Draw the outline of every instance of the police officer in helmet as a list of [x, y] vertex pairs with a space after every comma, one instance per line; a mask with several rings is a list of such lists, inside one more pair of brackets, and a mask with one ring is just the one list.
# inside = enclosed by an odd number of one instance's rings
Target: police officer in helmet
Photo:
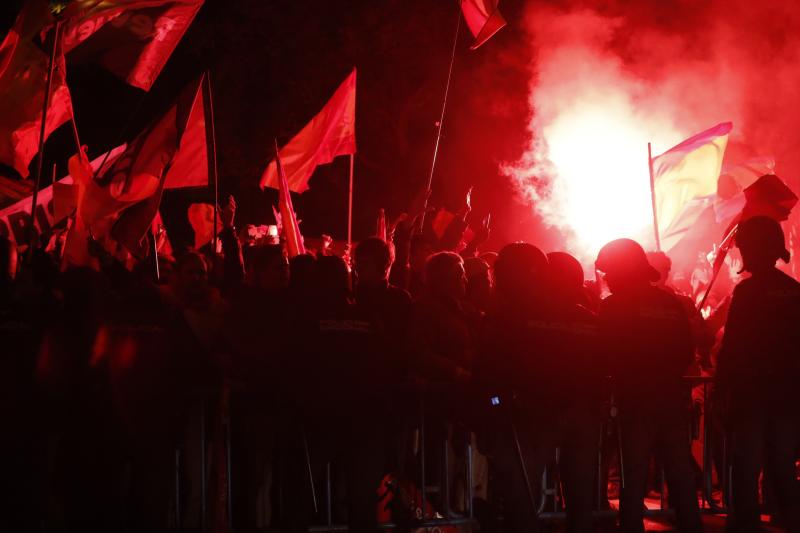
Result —
[[743, 270], [751, 274], [735, 288], [718, 359], [716, 391], [733, 444], [733, 513], [729, 518], [728, 529], [732, 531], [753, 531], [759, 528], [760, 516], [758, 479], [763, 466], [767, 467], [765, 481], [772, 484], [781, 518], [788, 531], [800, 531], [800, 490], [796, 479], [795, 462], [800, 436], [800, 295], [800, 283], [776, 268], [776, 260], [790, 261], [780, 224], [771, 218], [759, 216], [740, 222], [735, 239], [743, 260]]
[[679, 530], [693, 532], [702, 530], [697, 502], [690, 452], [688, 393], [683, 386], [682, 378], [686, 369], [693, 360], [693, 346], [689, 322], [680, 301], [672, 294], [652, 285], [660, 275], [648, 262], [644, 251], [638, 243], [629, 239], [619, 239], [606, 244], [597, 255], [596, 268], [601, 272], [612, 294], [602, 301], [599, 313], [601, 342], [614, 380], [614, 391], [619, 407], [624, 484], [620, 500], [620, 527], [624, 532], [643, 532], [643, 503], [651, 453], [661, 452], [672, 505], [675, 509]]

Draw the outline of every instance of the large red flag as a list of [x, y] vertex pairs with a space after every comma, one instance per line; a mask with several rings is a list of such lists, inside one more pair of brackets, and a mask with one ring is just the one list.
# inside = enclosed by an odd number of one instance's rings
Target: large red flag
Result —
[[85, 264], [85, 245], [87, 236], [91, 236], [109, 246], [109, 238], [127, 249], [134, 257], [141, 258], [147, 254], [147, 248], [142, 243], [158, 210], [170, 167], [182, 145], [182, 139], [195, 102], [201, 89], [201, 84], [199, 79], [185, 89], [175, 104], [151, 126], [129, 143], [124, 153], [95, 178], [75, 177], [79, 185], [77, 217], [69, 235], [65, 255], [67, 261]]
[[[284, 168], [289, 189], [294, 192], [301, 193], [308, 189], [308, 182], [317, 165], [331, 163], [336, 156], [356, 153], [355, 126], [356, 70], [354, 69], [338, 88], [322, 110], [292, 139], [279, 152]], [[279, 178], [275, 159], [267, 167], [262, 176], [260, 187], [279, 188]]]
[[144, 160], [148, 166], [151, 161], [163, 162], [157, 188], [149, 197], [125, 209], [114, 224], [111, 234], [116, 241], [127, 249], [134, 257], [141, 259], [149, 253], [143, 241], [159, 208], [162, 194], [172, 174], [172, 165], [176, 160], [180, 163], [185, 154], [181, 153], [185, 148], [190, 151], [196, 148], [196, 138], [187, 138], [188, 144], [183, 143], [187, 132], [193, 137], [199, 135], [196, 122], [194, 131], [187, 131], [192, 115], [192, 111], [197, 109], [198, 100], [202, 103], [202, 92], [203, 84], [201, 79], [189, 85], [183, 92], [178, 100], [156, 126], [165, 128], [165, 134], [155, 134], [156, 141], [161, 141], [161, 145], [153, 143], [152, 148], [155, 152], [152, 156], [144, 155]]
[[181, 137], [179, 148], [169, 168], [164, 186], [165, 189], [173, 189], [189, 187], [205, 187], [209, 185], [209, 177], [206, 120], [204, 102], [204, 93], [208, 88], [204, 74], [200, 82], [200, 87], [196, 92], [190, 106], [185, 128]]
[[492, 37], [496, 33], [506, 25], [506, 21], [502, 16], [498, 8], [499, 0], [461, 0], [461, 6], [462, 12], [469, 28], [475, 39], [470, 48], [473, 50], [477, 49]]
[[299, 229], [299, 225], [297, 219], [293, 206], [285, 172], [283, 168], [282, 161], [276, 142], [275, 147], [275, 151], [279, 184], [279, 208], [281, 217], [282, 227], [286, 244], [287, 254], [291, 257], [305, 253], [303, 239]]
[[[49, 54], [41, 48], [39, 40], [42, 30], [53, 22], [47, 2], [31, 0], [26, 2], [18, 16], [14, 25], [0, 45], [0, 146], [0, 162], [12, 167], [23, 177], [29, 175], [28, 166], [38, 150], [42, 111], [49, 65]], [[67, 87], [63, 54], [57, 50], [45, 130], [45, 139], [72, 116], [70, 93]]]
[[65, 20], [63, 44], [70, 61], [81, 61], [96, 62], [131, 85], [148, 91], [173, 51], [203, 4], [203, 0], [76, 0], [69, 4], [64, 12]]

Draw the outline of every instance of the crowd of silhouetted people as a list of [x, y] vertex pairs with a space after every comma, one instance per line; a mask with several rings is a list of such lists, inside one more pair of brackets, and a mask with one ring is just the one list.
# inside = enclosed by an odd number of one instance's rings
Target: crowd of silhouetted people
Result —
[[[18, 255], [8, 239], [0, 238], [0, 387], [3, 430], [0, 437], [0, 531], [150, 531], [206, 528], [231, 520], [236, 532], [269, 527], [287, 532], [305, 531], [319, 519], [329, 479], [338, 520], [357, 532], [376, 531], [380, 497], [392, 479], [395, 503], [388, 513], [398, 530], [412, 527], [414, 518], [397, 487], [416, 479], [425, 454], [429, 485], [440, 486], [428, 499], [445, 516], [463, 515], [475, 499], [481, 531], [523, 532], [540, 529], [536, 505], [543, 470], [557, 458], [569, 532], [596, 531], [598, 486], [606, 487], [609, 464], [598, 465], [598, 438], [612, 404], [617, 423], [620, 527], [625, 532], [644, 531], [644, 503], [655, 470], [662, 470], [679, 531], [702, 531], [696, 465], [691, 453], [692, 390], [683, 376], [699, 370], [714, 375], [713, 403], [704, 407], [725, 438], [732, 475], [730, 531], [757, 531], [761, 526], [762, 494], [769, 492], [775, 523], [789, 531], [800, 531], [800, 496], [796, 468], [800, 438], [800, 284], [775, 267], [778, 260], [789, 261], [780, 224], [762, 216], [741, 222], [735, 239], [748, 277], [733, 292], [720, 338], [689, 300], [665, 284], [670, 261], [663, 253], [648, 254], [632, 239], [613, 240], [601, 249], [594, 265], [601, 279], [587, 283], [580, 261], [563, 251], [546, 254], [530, 243], [509, 243], [496, 253], [478, 252], [488, 233], [488, 224], [463, 246], [464, 216], [457, 215], [440, 238], [412, 221], [401, 222], [386, 240], [374, 236], [358, 243], [347, 258], [323, 251], [288, 258], [280, 242], [254, 240], [235, 228], [234, 203], [222, 210], [221, 254], [207, 248], [146, 260], [130, 270], [98, 246], [93, 246], [94, 267], [60, 268], [56, 253], [34, 247]], [[439, 454], [446, 441], [452, 454]]]

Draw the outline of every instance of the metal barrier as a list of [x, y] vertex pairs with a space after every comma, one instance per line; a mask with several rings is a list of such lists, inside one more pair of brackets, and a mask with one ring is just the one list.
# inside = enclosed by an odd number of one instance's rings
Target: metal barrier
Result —
[[[710, 407], [711, 398], [710, 387], [714, 378], [706, 376], [685, 376], [684, 380], [689, 389], [702, 388], [702, 410], [693, 409], [697, 405], [692, 401], [692, 426], [697, 427], [702, 416], [702, 457], [701, 466], [703, 481], [701, 492], [702, 503], [701, 512], [708, 514], [725, 514], [729, 512], [731, 489], [731, 467], [727, 452], [728, 444], [724, 435], [721, 443], [722, 449], [722, 472], [718, 472], [722, 494], [722, 506], [714, 499], [713, 490], [714, 460], [713, 455], [716, 437], [714, 429], [713, 411]], [[547, 466], [542, 477], [542, 488], [540, 492], [539, 517], [543, 520], [562, 520], [567, 517], [563, 509], [563, 499], [562, 492], [557, 484], [549, 483], [549, 479], [558, 479], [551, 471], [551, 466]], [[600, 438], [598, 442], [597, 497], [596, 507], [592, 514], [596, 518], [611, 518], [619, 515], [617, 510], [602, 508], [602, 499], [606, 489], [602, 487], [604, 456], [603, 458], [605, 427], [600, 432]], [[666, 500], [666, 486], [663, 468], [660, 477], [661, 488], [660, 493], [660, 504], [658, 509], [649, 509], [644, 512], [645, 516], [661, 516], [673, 513]], [[621, 475], [624, 468], [624, 460], [616, 410], [612, 399], [609, 415], [603, 424], [615, 424]], [[691, 430], [692, 440], [699, 440], [699, 432]], [[546, 511], [548, 503], [552, 503], [552, 511]], [[557, 463], [559, 450], [555, 449], [555, 457]]]
[[[465, 481], [466, 506], [467, 510], [466, 516], [454, 516], [450, 508], [450, 481], [448, 467], [449, 442], [446, 435], [442, 443], [442, 478], [440, 487], [432, 487], [427, 484], [428, 480], [426, 468], [426, 391], [431, 388], [440, 389], [448, 385], [437, 384], [424, 386], [415, 386], [418, 394], [418, 415], [417, 422], [419, 434], [419, 477], [420, 507], [422, 511], [422, 519], [412, 520], [402, 524], [403, 527], [418, 528], [432, 528], [444, 526], [474, 525], [473, 490], [472, 451], [471, 440], [466, 444], [465, 451], [466, 472]], [[326, 507], [325, 512], [326, 524], [309, 527], [309, 531], [315, 532], [336, 531], [347, 531], [347, 525], [333, 523], [331, 497], [332, 492], [330, 472], [331, 464], [327, 463], [326, 467], [325, 494]], [[442, 496], [443, 512], [443, 518], [425, 518], [424, 514], [428, 501], [428, 492], [438, 491]], [[400, 527], [400, 524], [393, 522], [385, 522], [377, 524], [380, 529], [390, 529]]]
[[[418, 397], [417, 423], [419, 434], [419, 487], [424, 518], [401, 524], [413, 528], [427, 528], [476, 524], [474, 515], [473, 496], [472, 446], [470, 440], [465, 447], [466, 474], [466, 516], [458, 516], [450, 511], [450, 481], [448, 467], [449, 444], [446, 434], [442, 446], [442, 484], [439, 488], [427, 486], [428, 478], [426, 468], [426, 390], [441, 389], [449, 385], [416, 386]], [[726, 513], [731, 494], [730, 485], [731, 474], [727, 453], [727, 443], [724, 437], [721, 443], [723, 452], [723, 471], [719, 473], [722, 490], [722, 503], [717, 503], [713, 496], [713, 448], [717, 435], [714, 431], [713, 413], [709, 406], [711, 401], [709, 388], [712, 377], [685, 377], [686, 384], [691, 388], [702, 387], [702, 410], [694, 411], [693, 425], [699, 424], [699, 417], [703, 416], [702, 485], [702, 511], [706, 513]], [[558, 472], [548, 466], [542, 475], [538, 512], [540, 520], [561, 520], [566, 517]], [[201, 509], [200, 523], [201, 531], [208, 530], [208, 493], [207, 410], [204, 402], [200, 413]], [[613, 404], [601, 430], [597, 448], [597, 505], [593, 513], [595, 518], [613, 518], [619, 513], [615, 509], [603, 509], [605, 490], [603, 484], [604, 446], [605, 424], [618, 424]], [[233, 452], [231, 445], [230, 414], [224, 413], [221, 421], [223, 425], [225, 469], [228, 480], [225, 484], [227, 520], [228, 526], [232, 531], [232, 501], [234, 496], [231, 485], [231, 456]], [[332, 499], [331, 464], [325, 466], [324, 523], [310, 527], [310, 531], [347, 531], [347, 525], [334, 523]], [[175, 452], [175, 485], [174, 490], [176, 519], [173, 527], [181, 531], [181, 500], [182, 496], [181, 471], [189, 467], [178, 448]], [[444, 518], [425, 519], [424, 512], [429, 494], [436, 490], [442, 495]], [[646, 517], [671, 513], [665, 499], [663, 471], [660, 508], [645, 511]], [[618, 428], [617, 433], [621, 473], [625, 467]], [[400, 527], [396, 522], [379, 523], [379, 528], [388, 529]], [[559, 449], [554, 449], [554, 459], [557, 464], [559, 457]], [[691, 435], [695, 441], [699, 435], [695, 430]]]

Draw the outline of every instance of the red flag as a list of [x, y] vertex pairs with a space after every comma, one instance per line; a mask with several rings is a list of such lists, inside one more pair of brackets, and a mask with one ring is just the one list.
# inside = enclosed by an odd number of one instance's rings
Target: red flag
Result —
[[125, 247], [134, 257], [141, 259], [147, 255], [147, 248], [142, 242], [149, 229], [158, 209], [170, 166], [179, 149], [193, 105], [197, 98], [201, 85], [199, 79], [186, 88], [174, 105], [151, 126], [129, 143], [124, 153], [94, 179], [79, 180], [78, 206], [76, 220], [71, 230], [65, 255], [68, 261], [86, 265], [85, 242], [89, 235], [110, 246], [109, 238]]
[[[12, 167], [23, 177], [28, 176], [28, 165], [38, 151], [41, 117], [49, 65], [49, 55], [37, 43], [42, 30], [54, 22], [46, 1], [27, 1], [19, 14], [14, 25], [0, 45], [0, 114], [2, 120], [0, 127], [0, 162]], [[45, 130], [45, 139], [73, 115], [69, 91], [67, 87], [63, 54], [61, 50], [57, 50]]]
[[141, 259], [147, 256], [147, 248], [142, 243], [159, 208], [162, 194], [171, 173], [171, 164], [183, 156], [179, 153], [184, 147], [183, 138], [193, 109], [201, 94], [203, 85], [201, 79], [187, 86], [177, 101], [150, 132], [147, 140], [143, 141], [141, 151], [131, 163], [130, 170], [122, 168], [120, 172], [127, 172], [127, 180], [137, 180], [137, 164], [141, 159], [142, 163], [139, 171], [148, 176], [158, 176], [157, 185], [152, 194], [135, 204], [124, 209], [112, 228], [112, 235], [115, 240], [126, 248], [134, 257]]
[[506, 22], [499, 11], [498, 6], [499, 0], [461, 0], [461, 6], [462, 12], [469, 28], [475, 39], [470, 48], [472, 50], [477, 49], [492, 37], [496, 33], [506, 25]]
[[[291, 140], [279, 152], [286, 173], [288, 186], [291, 191], [301, 193], [308, 189], [308, 182], [317, 165], [331, 163], [336, 156], [356, 153], [355, 126], [356, 72], [354, 68], [352, 73], [347, 77], [321, 111]], [[275, 159], [267, 167], [261, 178], [260, 187], [279, 188], [279, 179]]]
[[[215, 215], [214, 208], [211, 204], [203, 203], [194, 203], [189, 206], [187, 213], [187, 217], [194, 232], [194, 249], [199, 250], [208, 243], [212, 241], [214, 234], [214, 217]], [[222, 222], [218, 214], [216, 227], [222, 229]]]
[[741, 213], [730, 225], [718, 250], [713, 264], [711, 281], [700, 304], [700, 309], [704, 306], [714, 282], [719, 274], [729, 251], [733, 247], [738, 224], [743, 221], [756, 216], [767, 216], [779, 222], [787, 220], [791, 211], [798, 202], [798, 198], [783, 182], [780, 178], [773, 174], [768, 174], [762, 176], [752, 184], [744, 190], [746, 201]]
[[[40, 233], [45, 233], [69, 216], [74, 210], [76, 206], [76, 187], [73, 183], [73, 175], [67, 175], [51, 185], [40, 190], [38, 194], [34, 222]], [[26, 197], [0, 211], [0, 234], [21, 246], [25, 241], [28, 229], [32, 204], [32, 197], [29, 193]], [[124, 150], [123, 146], [118, 147], [106, 154], [97, 158], [89, 163], [89, 168], [96, 170], [104, 158], [113, 161]]]
[[742, 211], [741, 220], [745, 220], [757, 216], [767, 216], [779, 222], [787, 220], [791, 211], [798, 202], [798, 198], [785, 184], [780, 178], [773, 174], [768, 174], [762, 176], [751, 185], [743, 190], [746, 202]]
[[65, 9], [64, 50], [69, 56], [70, 61], [80, 62], [85, 61], [98, 63], [131, 85], [145, 90], [149, 90], [203, 3], [203, 0], [77, 0]]
[[181, 137], [179, 149], [172, 162], [166, 177], [164, 189], [173, 189], [191, 187], [205, 187], [209, 185], [207, 136], [204, 100], [205, 92], [208, 88], [204, 74], [200, 82], [200, 87], [190, 105], [189, 113], [184, 132]]
[[304, 243], [293, 207], [289, 188], [278, 149], [277, 142], [275, 142], [275, 159], [277, 168], [279, 183], [279, 207], [284, 237], [286, 242], [287, 254], [291, 257], [305, 253]]
[[377, 221], [376, 236], [383, 240], [383, 241], [387, 241], [388, 239], [386, 219], [385, 211], [382, 207], [379, 212], [378, 220]]

